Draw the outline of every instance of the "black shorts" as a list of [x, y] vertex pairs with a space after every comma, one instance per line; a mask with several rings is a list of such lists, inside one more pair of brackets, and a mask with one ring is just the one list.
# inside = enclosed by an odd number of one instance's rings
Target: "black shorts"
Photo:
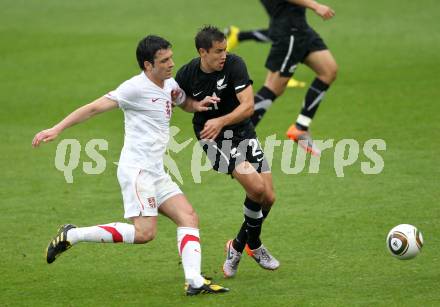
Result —
[[273, 42], [265, 64], [266, 68], [273, 72], [279, 71], [281, 76], [286, 77], [290, 77], [294, 74], [297, 64], [304, 61], [308, 54], [315, 51], [324, 50], [328, 49], [322, 38], [310, 26], [303, 28], [294, 28], [288, 33], [271, 37]]
[[200, 140], [200, 133], [204, 127], [202, 126], [194, 125], [194, 130], [201, 146], [205, 152], [212, 165], [213, 169], [220, 173], [231, 174], [238, 165], [246, 161], [250, 162], [258, 173], [269, 172], [270, 168], [259, 143], [252, 122], [232, 129], [222, 130], [218, 137], [214, 140]]

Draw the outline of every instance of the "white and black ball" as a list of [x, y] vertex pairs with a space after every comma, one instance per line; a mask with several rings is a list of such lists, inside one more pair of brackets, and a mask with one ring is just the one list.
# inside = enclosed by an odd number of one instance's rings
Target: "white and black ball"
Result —
[[400, 224], [392, 229], [388, 234], [386, 241], [387, 247], [391, 254], [395, 257], [402, 260], [406, 260], [411, 259], [417, 256], [420, 252], [423, 245], [423, 238], [422, 234], [415, 226], [408, 224]]

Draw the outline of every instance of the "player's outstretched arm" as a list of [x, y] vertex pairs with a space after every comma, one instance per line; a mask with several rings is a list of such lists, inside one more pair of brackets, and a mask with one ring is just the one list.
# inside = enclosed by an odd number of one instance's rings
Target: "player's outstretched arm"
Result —
[[319, 16], [325, 20], [327, 20], [331, 18], [335, 15], [335, 11], [331, 8], [328, 6], [321, 4], [316, 1], [312, 0], [287, 0], [288, 2], [305, 7], [311, 9]]
[[45, 143], [54, 140], [61, 132], [67, 128], [84, 121], [100, 113], [116, 108], [118, 106], [116, 102], [104, 96], [92, 102], [77, 109], [71, 113], [60, 122], [51, 128], [42, 131], [36, 134], [32, 142], [32, 147], [38, 147], [41, 143], [41, 142]]

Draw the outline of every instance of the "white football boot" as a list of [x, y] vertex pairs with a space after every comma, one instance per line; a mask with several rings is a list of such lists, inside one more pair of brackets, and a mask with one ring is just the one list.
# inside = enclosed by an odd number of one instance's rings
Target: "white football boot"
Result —
[[247, 253], [247, 254], [253, 258], [262, 268], [269, 270], [276, 270], [280, 265], [279, 261], [269, 253], [269, 251], [265, 248], [263, 244], [258, 248], [253, 250], [251, 250], [247, 244], [245, 248]]
[[234, 276], [237, 272], [238, 268], [238, 265], [241, 259], [242, 253], [239, 252], [234, 249], [232, 244], [233, 240], [228, 240], [225, 247], [226, 259], [223, 266], [224, 277], [226, 278], [230, 278]]

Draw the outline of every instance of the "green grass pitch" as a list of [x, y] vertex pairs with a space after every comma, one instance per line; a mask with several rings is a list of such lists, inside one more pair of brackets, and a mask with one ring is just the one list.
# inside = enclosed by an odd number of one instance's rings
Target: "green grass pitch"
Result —
[[[204, 24], [213, 24], [223, 28], [232, 23], [243, 29], [266, 27], [267, 19], [259, 1], [198, 1], [194, 0], [132, 1], [2, 0], [0, 14], [1, 178], [0, 183], [0, 305], [5, 306], [316, 306], [440, 306], [440, 233], [439, 186], [440, 180], [439, 67], [440, 35], [438, 29], [438, 1], [357, 1], [327, 0], [337, 13], [333, 21], [323, 22], [309, 12], [309, 22], [325, 39], [336, 58], [340, 68], [338, 79], [327, 95], [313, 123], [314, 138], [325, 140], [355, 139], [362, 146], [369, 139], [385, 139], [387, 150], [379, 152], [384, 161], [384, 170], [378, 175], [363, 175], [360, 163], [369, 161], [362, 151], [354, 164], [344, 169], [345, 177], [337, 177], [334, 170], [334, 147], [322, 153], [319, 173], [313, 175], [306, 170], [296, 175], [286, 175], [281, 171], [281, 149], [275, 149], [273, 171], [277, 202], [262, 231], [265, 244], [281, 262], [280, 270], [273, 272], [263, 271], [248, 257], [243, 259], [236, 279], [222, 280], [223, 244], [235, 234], [242, 220], [243, 192], [235, 181], [211, 171], [202, 173], [202, 184], [194, 183], [190, 170], [191, 146], [174, 155], [184, 179], [183, 189], [199, 214], [203, 252], [203, 271], [232, 290], [227, 295], [186, 298], [183, 294], [183, 272], [178, 263], [175, 228], [166, 218], [160, 218], [158, 237], [148, 245], [79, 244], [51, 265], [46, 265], [44, 256], [46, 245], [60, 224], [73, 223], [83, 226], [122, 220], [123, 210], [115, 166], [123, 141], [123, 117], [120, 111], [110, 112], [66, 131], [59, 139], [36, 150], [30, 147], [35, 132], [52, 125], [77, 107], [99, 97], [138, 72], [134, 52], [138, 40], [149, 33], [167, 37], [174, 45], [176, 69], [196, 55], [193, 40], [196, 30]], [[274, 105], [257, 130], [261, 141], [273, 134], [283, 141], [286, 128], [295, 119], [306, 89], [289, 89]], [[385, 236], [392, 227], [401, 223], [414, 224], [424, 233], [425, 243], [422, 253], [415, 260], [399, 261], [391, 257], [385, 247]], [[54, 165], [57, 143], [68, 138], [77, 138], [82, 147], [79, 167], [73, 171], [74, 183], [68, 184]], [[256, 91], [262, 85], [265, 75], [264, 63], [269, 44], [244, 43], [234, 51], [246, 60]], [[108, 140], [108, 150], [101, 152], [107, 160], [106, 170], [100, 175], [85, 175], [81, 163], [91, 161], [84, 151], [85, 144], [92, 139]], [[182, 142], [193, 136], [189, 115], [177, 109], [171, 123], [181, 129], [176, 139]], [[313, 76], [307, 68], [299, 67], [296, 77], [309, 83]]]

